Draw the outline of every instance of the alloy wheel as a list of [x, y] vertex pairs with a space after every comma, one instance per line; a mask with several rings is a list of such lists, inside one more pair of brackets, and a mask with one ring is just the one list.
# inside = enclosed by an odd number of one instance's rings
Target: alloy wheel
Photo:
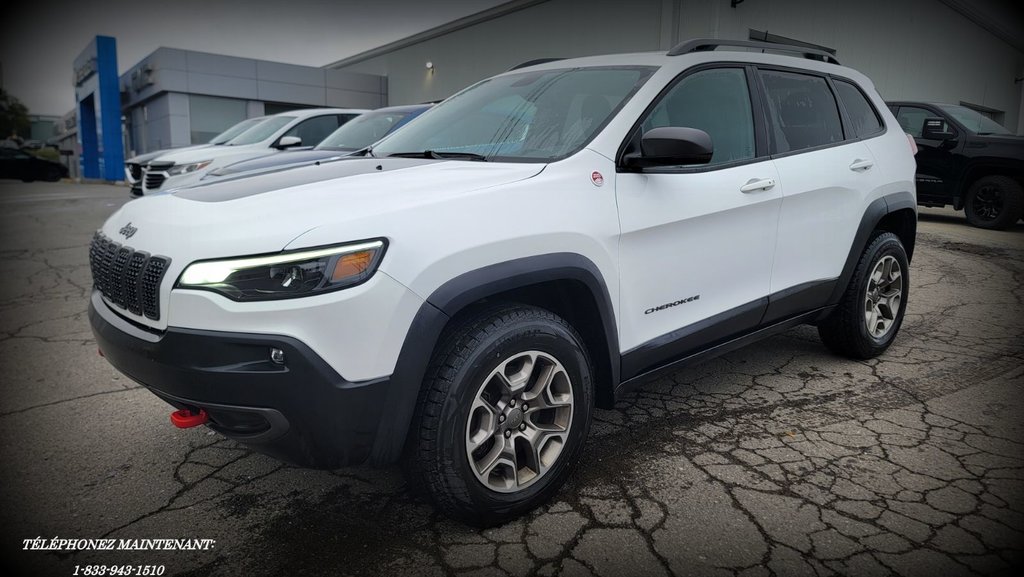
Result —
[[532, 485], [552, 468], [566, 446], [572, 421], [574, 399], [570, 378], [564, 366], [555, 358], [547, 353], [534, 350], [515, 354], [501, 362], [480, 385], [470, 410], [466, 433], [466, 449], [471, 469], [479, 481], [493, 491], [504, 493], [516, 492]]
[[887, 255], [877, 262], [868, 278], [868, 283], [865, 300], [865, 309], [864, 313], [867, 330], [874, 338], [879, 339], [885, 336], [894, 325], [899, 312], [903, 293], [903, 278], [901, 266], [894, 256]]
[[1002, 192], [997, 186], [991, 185], [987, 185], [980, 188], [975, 194], [973, 199], [971, 208], [973, 213], [982, 221], [990, 221], [994, 220], [1001, 214], [1004, 209], [1004, 201]]

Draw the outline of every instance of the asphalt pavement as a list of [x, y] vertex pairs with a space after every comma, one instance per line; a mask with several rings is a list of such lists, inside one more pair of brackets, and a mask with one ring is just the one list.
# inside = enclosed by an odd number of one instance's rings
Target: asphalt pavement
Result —
[[[0, 535], [0, 554], [8, 575], [71, 575], [89, 565], [163, 565], [167, 575], [593, 575], [606, 577], [660, 575], [1018, 575], [1024, 562], [1024, 306], [1024, 225], [1000, 232], [973, 229], [954, 211], [922, 208], [907, 317], [893, 347], [879, 359], [859, 363], [829, 355], [811, 327], [801, 327], [725, 356], [650, 382], [611, 410], [599, 410], [581, 464], [551, 504], [505, 526], [480, 531], [448, 520], [412, 495], [398, 468], [321, 471], [294, 468], [248, 450], [203, 428], [177, 430], [168, 423], [169, 407], [98, 357], [85, 312], [91, 287], [86, 248], [94, 230], [129, 197], [122, 186], [0, 181]], [[130, 550], [63, 552], [23, 549], [25, 539], [214, 539], [206, 550]]]

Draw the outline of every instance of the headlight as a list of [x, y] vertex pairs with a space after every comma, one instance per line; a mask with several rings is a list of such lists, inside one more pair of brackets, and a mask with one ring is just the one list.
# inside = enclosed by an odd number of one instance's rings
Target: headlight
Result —
[[371, 277], [382, 259], [386, 244], [384, 239], [366, 241], [330, 247], [234, 259], [195, 262], [186, 267], [175, 287], [215, 291], [237, 301], [252, 301], [299, 297], [332, 291], [360, 284]]
[[172, 176], [181, 174], [190, 173], [204, 168], [212, 162], [212, 159], [188, 164], [175, 165], [168, 169], [168, 174]]

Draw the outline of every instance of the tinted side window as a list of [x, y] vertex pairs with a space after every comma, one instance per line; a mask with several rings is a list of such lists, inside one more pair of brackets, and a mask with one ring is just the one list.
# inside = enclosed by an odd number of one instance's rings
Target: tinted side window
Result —
[[315, 146], [340, 126], [338, 116], [334, 115], [326, 115], [312, 118], [300, 123], [288, 131], [284, 136], [297, 136], [302, 139], [302, 146]]
[[865, 137], [880, 133], [883, 129], [883, 124], [874, 108], [857, 86], [845, 81], [835, 80], [834, 85], [839, 97], [843, 103], [852, 126], [854, 137]]
[[897, 115], [897, 120], [904, 132], [909, 134], [914, 137], [921, 137], [925, 118], [934, 117], [938, 117], [938, 115], [926, 109], [909, 106], [901, 106]]
[[711, 136], [714, 152], [710, 165], [754, 158], [755, 152], [754, 129], [749, 91], [744, 70], [738, 67], [705, 70], [686, 76], [674, 86], [656, 106], [642, 125], [643, 132], [656, 128], [668, 126], [696, 128], [705, 131]]
[[824, 77], [762, 69], [759, 73], [764, 84], [772, 121], [772, 134], [776, 152], [785, 152], [841, 142], [844, 138], [836, 101]]

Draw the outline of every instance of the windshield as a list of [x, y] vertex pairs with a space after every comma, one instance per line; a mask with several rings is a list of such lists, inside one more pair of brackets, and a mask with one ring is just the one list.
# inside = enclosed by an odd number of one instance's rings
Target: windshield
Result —
[[982, 134], [1011, 135], [1012, 133], [998, 123], [974, 110], [963, 106], [953, 105], [937, 105], [944, 111], [951, 116], [968, 130], [977, 134]]
[[385, 110], [364, 113], [343, 125], [328, 136], [315, 148], [319, 149], [342, 150], [355, 150], [363, 148], [377, 141], [387, 134], [394, 126], [411, 113], [410, 111], [398, 112], [389, 112]]
[[373, 148], [376, 156], [401, 155], [431, 152], [427, 156], [451, 154], [476, 155], [485, 160], [535, 161], [548, 162], [569, 156], [587, 144], [655, 70], [651, 67], [596, 67], [516, 73], [488, 79], [460, 92], [424, 114], [419, 119], [384, 139]]
[[217, 145], [226, 143], [242, 133], [267, 119], [267, 117], [258, 117], [244, 120], [232, 126], [209, 141], [209, 144]]
[[293, 116], [273, 116], [245, 131], [227, 143], [228, 145], [232, 146], [252, 144], [260, 142], [270, 137], [280, 129], [295, 119]]

